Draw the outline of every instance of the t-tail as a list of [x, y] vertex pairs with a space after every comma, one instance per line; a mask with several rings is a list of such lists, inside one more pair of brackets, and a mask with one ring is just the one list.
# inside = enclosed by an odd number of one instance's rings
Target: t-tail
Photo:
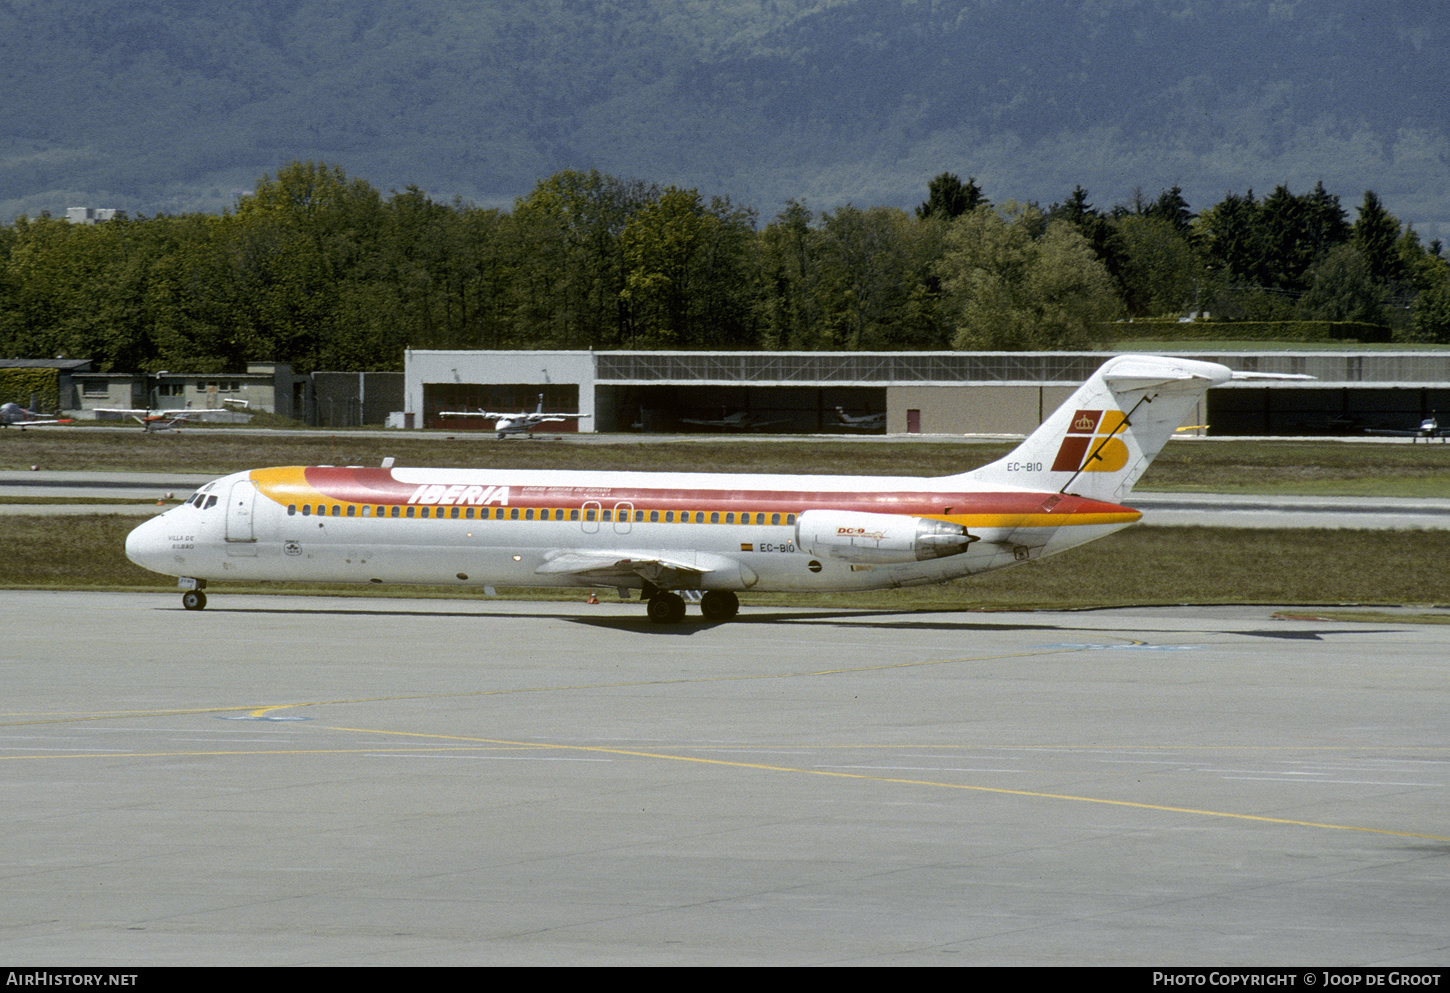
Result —
[[1216, 363], [1147, 355], [1124, 355], [1108, 361], [1011, 454], [1002, 459], [962, 475], [976, 482], [1056, 492], [1115, 503], [1123, 500], [1175, 431], [1183, 425], [1206, 390], [1234, 378], [1231, 369]]

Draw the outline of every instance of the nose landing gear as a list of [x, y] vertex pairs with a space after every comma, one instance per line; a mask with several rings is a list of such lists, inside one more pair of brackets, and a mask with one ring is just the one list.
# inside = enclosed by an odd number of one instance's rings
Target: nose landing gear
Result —
[[206, 584], [205, 580], [195, 579], [188, 577], [180, 577], [177, 584], [183, 589], [182, 598], [183, 607], [188, 610], [201, 610], [205, 608], [207, 601], [206, 595], [203, 591]]

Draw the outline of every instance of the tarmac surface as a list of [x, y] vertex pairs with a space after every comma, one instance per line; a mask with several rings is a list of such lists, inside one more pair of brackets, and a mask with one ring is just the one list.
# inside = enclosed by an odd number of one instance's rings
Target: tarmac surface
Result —
[[744, 608], [737, 623], [650, 626], [640, 605], [217, 595], [205, 612], [183, 612], [177, 594], [0, 592], [4, 688], [0, 724], [0, 961], [9, 965], [154, 964], [1035, 964], [1444, 966], [1450, 954], [1450, 741], [1446, 740], [1450, 626], [1408, 623], [1395, 614], [1361, 622], [1264, 607], [1122, 609], [1077, 613], [907, 613]]

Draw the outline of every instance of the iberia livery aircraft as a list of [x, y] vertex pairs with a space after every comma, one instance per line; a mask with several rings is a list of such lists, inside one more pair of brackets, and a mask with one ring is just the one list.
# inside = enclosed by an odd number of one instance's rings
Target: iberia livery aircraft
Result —
[[725, 621], [737, 614], [739, 591], [862, 590], [942, 582], [1050, 555], [1137, 522], [1141, 513], [1120, 503], [1206, 389], [1235, 376], [1222, 364], [1149, 356], [1122, 356], [1107, 362], [1009, 456], [978, 469], [938, 478], [808, 475], [416, 469], [326, 466], [258, 469], [223, 477], [202, 487], [188, 502], [141, 525], [127, 537], [126, 555], [140, 566], [180, 578], [186, 608], [201, 609], [209, 580], [262, 580], [450, 585], [595, 586], [641, 589], [651, 619], [665, 624], [683, 620], [686, 602], [674, 590], [702, 590], [701, 611], [708, 620]]

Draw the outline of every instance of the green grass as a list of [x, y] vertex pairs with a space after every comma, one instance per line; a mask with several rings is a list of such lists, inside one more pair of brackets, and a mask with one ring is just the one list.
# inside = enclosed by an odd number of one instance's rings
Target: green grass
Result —
[[[1136, 527], [1057, 556], [946, 585], [863, 593], [743, 594], [745, 604], [911, 610], [1073, 609], [1135, 604], [1225, 603], [1426, 605], [1450, 604], [1450, 531], [1252, 530]], [[124, 536], [139, 520], [123, 515], [85, 515], [72, 517], [22, 516], [0, 518], [5, 537], [7, 564], [0, 587], [18, 588], [175, 590], [174, 581], [138, 568], [124, 558]], [[468, 597], [456, 587], [377, 587], [220, 583], [209, 588], [216, 592], [341, 592], [366, 595]], [[529, 599], [582, 599], [583, 590], [510, 590]]]
[[1450, 445], [1351, 443], [1318, 440], [1286, 441], [1254, 441], [1187, 439], [1171, 442], [1152, 464], [1138, 488], [1143, 490], [1308, 495], [1431, 497], [1450, 498]]

